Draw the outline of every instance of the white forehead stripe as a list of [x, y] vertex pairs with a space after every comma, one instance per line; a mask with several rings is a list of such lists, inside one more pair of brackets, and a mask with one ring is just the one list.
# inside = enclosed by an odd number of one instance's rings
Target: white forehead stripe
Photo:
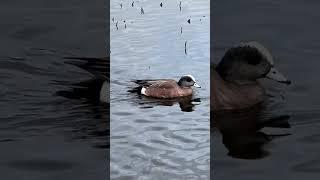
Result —
[[261, 44], [255, 41], [251, 41], [251, 42], [244, 43], [240, 43], [240, 46], [248, 46], [256, 48], [257, 50], [265, 56], [268, 62], [272, 65], [274, 65], [273, 57], [272, 56], [269, 50]]
[[191, 78], [194, 82], [196, 82], [194, 77], [191, 75], [185, 75]]

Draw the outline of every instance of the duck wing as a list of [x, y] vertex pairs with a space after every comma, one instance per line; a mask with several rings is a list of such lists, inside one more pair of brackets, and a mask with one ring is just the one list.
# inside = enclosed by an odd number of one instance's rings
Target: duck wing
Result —
[[55, 83], [60, 84], [64, 84], [72, 87], [72, 91], [58, 91], [56, 94], [70, 99], [85, 98], [93, 102], [109, 102], [109, 90], [108, 92], [110, 80], [109, 76], [110, 64], [110, 57], [99, 58], [93, 57], [63, 57], [68, 60], [64, 63], [75, 66], [84, 70], [95, 76], [88, 80], [77, 83], [69, 83], [62, 81], [55, 81]]
[[110, 57], [97, 58], [95, 57], [65, 57], [63, 58], [69, 60], [65, 62], [65, 63], [73, 65], [78, 67], [96, 76], [96, 77], [103, 78], [107, 80], [109, 79], [110, 61]]
[[176, 81], [169, 79], [146, 79], [142, 80], [135, 80], [131, 81], [141, 86], [143, 86], [147, 87], [152, 85], [155, 86], [162, 84], [164, 82], [176, 82]]
[[159, 88], [164, 89], [162, 88], [167, 89], [175, 88], [179, 87], [179, 86], [175, 80], [159, 80], [155, 82], [154, 82], [148, 86], [148, 90], [150, 88], [156, 88], [156, 89], [158, 88], [161, 89]]

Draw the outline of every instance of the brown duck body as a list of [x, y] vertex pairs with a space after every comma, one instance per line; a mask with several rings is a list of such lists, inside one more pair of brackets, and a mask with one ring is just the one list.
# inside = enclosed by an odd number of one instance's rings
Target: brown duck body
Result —
[[254, 105], [258, 104], [262, 102], [266, 99], [266, 94], [264, 89], [257, 81], [247, 84], [241, 84], [231, 83], [226, 81], [222, 79], [215, 69], [212, 69], [211, 72], [212, 73], [211, 78], [211, 83], [212, 107], [214, 111], [228, 110], [243, 109], [248, 108]]
[[156, 80], [146, 81], [146, 82], [142, 87], [141, 95], [142, 94], [146, 96], [158, 98], [172, 98], [183, 97], [192, 95], [193, 90], [192, 89], [191, 87], [180, 87], [176, 81], [175, 80], [167, 79], [164, 79], [160, 80]]

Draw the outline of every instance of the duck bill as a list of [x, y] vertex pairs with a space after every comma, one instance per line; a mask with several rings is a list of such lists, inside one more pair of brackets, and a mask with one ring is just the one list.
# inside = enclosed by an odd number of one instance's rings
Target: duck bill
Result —
[[266, 76], [266, 78], [274, 80], [281, 83], [287, 84], [291, 84], [291, 81], [290, 81], [276, 69], [273, 67], [272, 67], [269, 72]]
[[197, 84], [195, 82], [193, 86], [199, 88], [200, 88], [202, 87]]

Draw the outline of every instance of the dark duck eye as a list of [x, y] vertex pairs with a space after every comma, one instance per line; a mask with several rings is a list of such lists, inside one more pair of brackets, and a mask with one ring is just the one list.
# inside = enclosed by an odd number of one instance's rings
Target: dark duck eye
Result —
[[245, 55], [244, 56], [245, 61], [249, 64], [252, 65], [256, 65], [260, 63], [262, 59], [263, 58], [261, 54], [256, 48], [249, 47], [245, 47], [243, 48], [247, 48], [246, 51]]
[[191, 78], [187, 78], [186, 80], [187, 82], [191, 82], [193, 80]]

